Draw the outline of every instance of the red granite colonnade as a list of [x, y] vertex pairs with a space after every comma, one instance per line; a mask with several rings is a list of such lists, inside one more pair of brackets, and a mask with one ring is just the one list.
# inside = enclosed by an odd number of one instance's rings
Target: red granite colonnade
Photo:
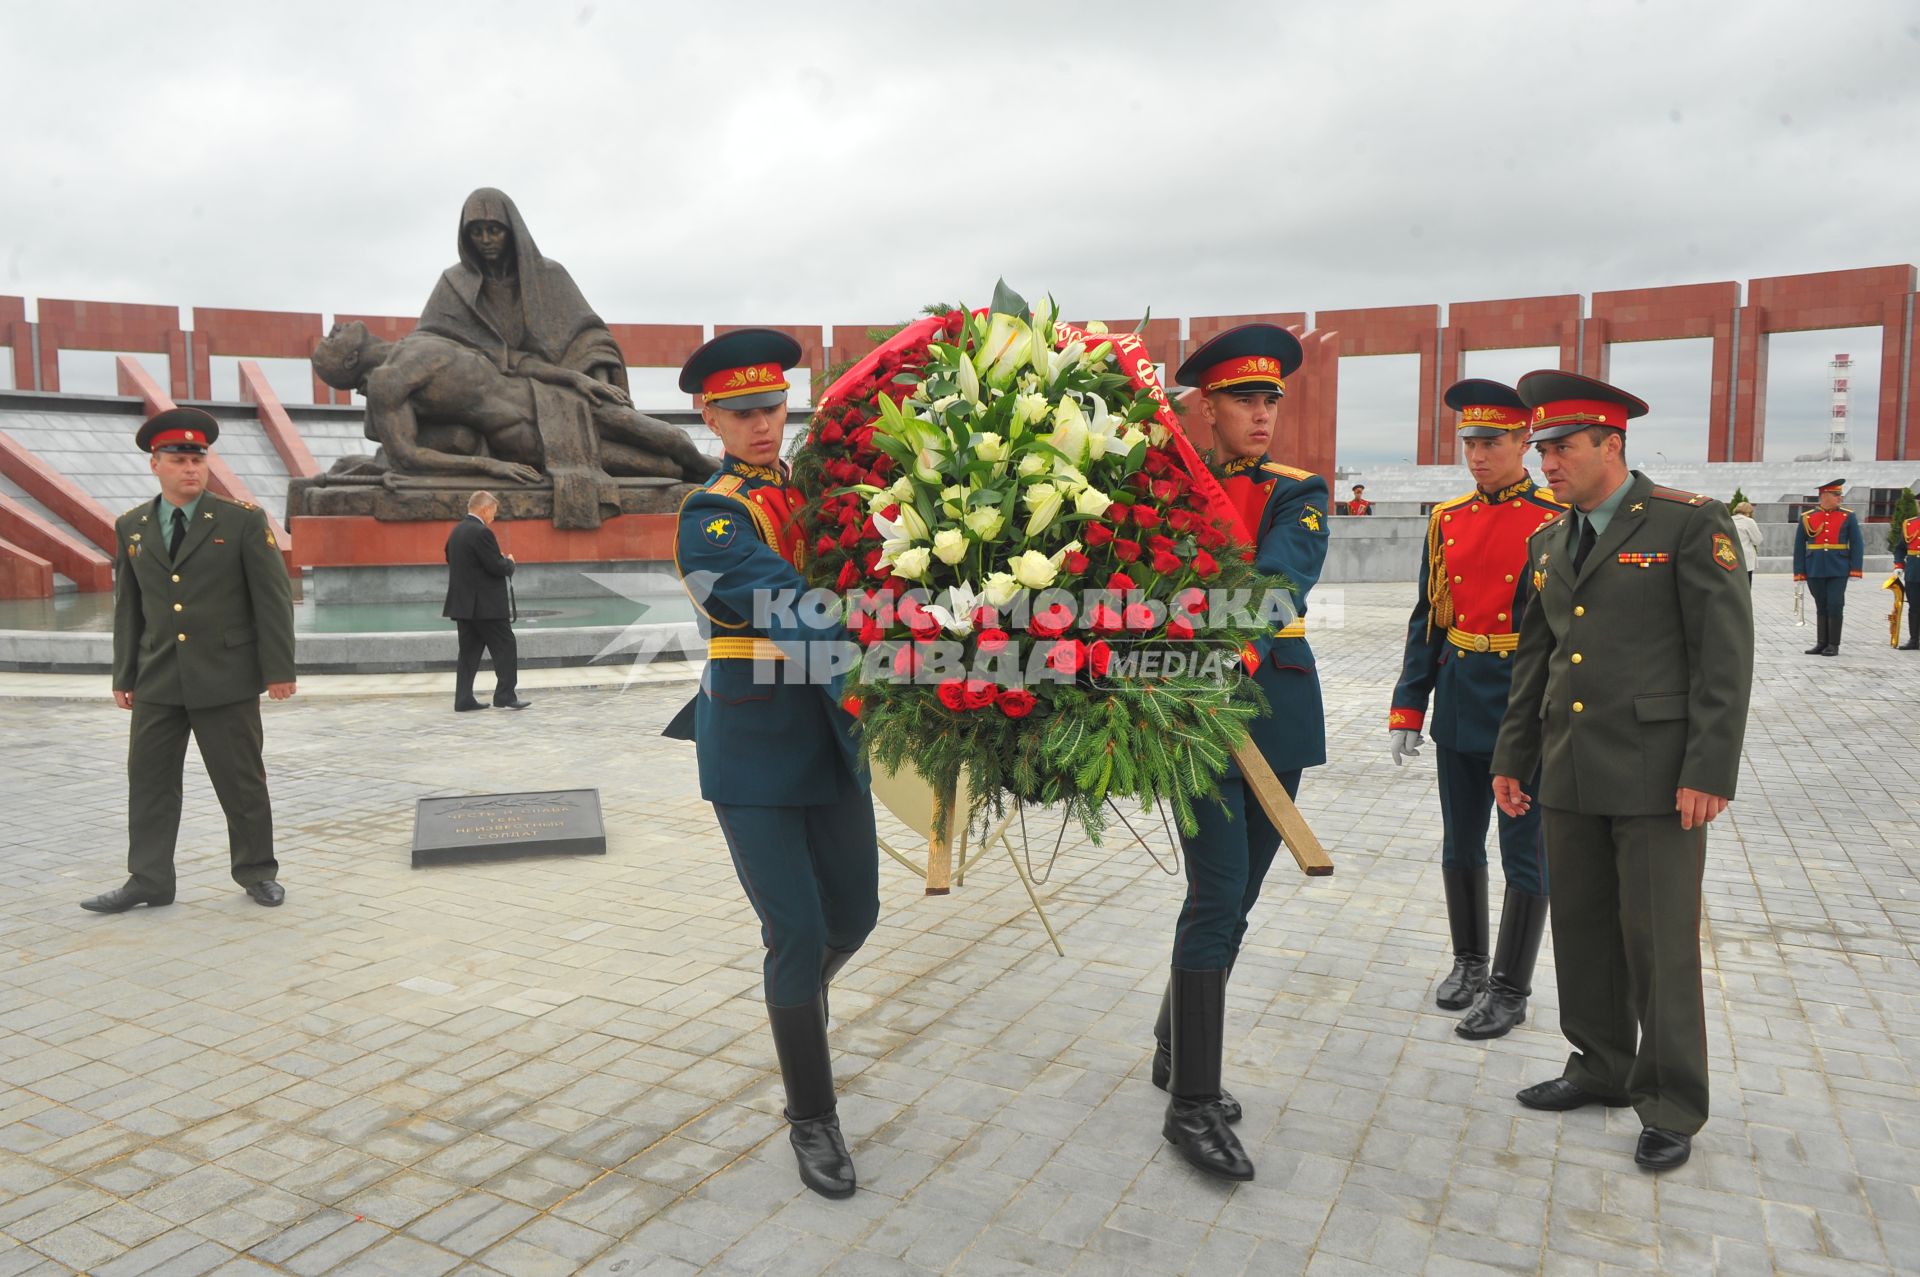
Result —
[[[1557, 348], [1560, 367], [1606, 377], [1610, 347], [1625, 342], [1704, 338], [1712, 340], [1708, 460], [1758, 461], [1764, 447], [1767, 338], [1772, 333], [1875, 326], [1881, 328], [1881, 367], [1874, 457], [1885, 460], [1920, 459], [1920, 328], [1915, 315], [1916, 267], [1900, 265], [1734, 281], [1594, 293], [1586, 302], [1576, 294], [1435, 304], [1188, 318], [1154, 318], [1144, 334], [1155, 356], [1170, 366], [1212, 335], [1250, 319], [1279, 323], [1303, 337], [1308, 363], [1290, 384], [1275, 454], [1326, 474], [1333, 470], [1337, 432], [1338, 369], [1341, 358], [1410, 353], [1419, 356], [1418, 390], [1408, 421], [1420, 464], [1449, 464], [1456, 459], [1455, 436], [1439, 394], [1461, 372], [1467, 351], [1538, 347]], [[319, 313], [195, 308], [189, 330], [173, 306], [42, 299], [31, 324], [22, 298], [0, 296], [0, 342], [11, 347], [14, 386], [28, 390], [58, 391], [60, 349], [167, 354], [173, 399], [226, 398], [211, 383], [212, 357], [304, 358], [325, 330]], [[610, 324], [632, 367], [676, 367], [703, 339], [700, 324]], [[797, 338], [816, 380], [827, 366], [859, 357], [873, 346], [866, 324], [777, 326]], [[410, 317], [336, 315], [336, 321], [360, 318], [382, 337], [398, 338], [414, 326]], [[315, 402], [347, 402], [315, 379]], [[1133, 320], [1110, 324], [1131, 331]]]

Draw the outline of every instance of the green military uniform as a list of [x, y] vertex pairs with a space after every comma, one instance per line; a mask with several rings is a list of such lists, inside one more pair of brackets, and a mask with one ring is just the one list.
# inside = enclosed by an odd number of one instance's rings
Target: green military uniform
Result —
[[177, 551], [170, 550], [172, 506], [159, 496], [122, 514], [116, 523], [113, 689], [133, 696], [129, 759], [129, 888], [152, 903], [168, 903], [175, 890], [174, 856], [182, 799], [182, 773], [188, 734], [192, 733], [228, 821], [232, 877], [246, 888], [277, 878], [258, 698], [269, 684], [296, 680], [290, 582], [277, 543], [263, 510], [204, 492], [194, 502]]
[[[1636, 471], [1608, 501], [1586, 515], [1570, 510], [1531, 536], [1529, 572], [1536, 599], [1526, 611], [1516, 654], [1512, 691], [1491, 764], [1495, 776], [1526, 779], [1537, 772], [1553, 891], [1551, 909], [1563, 1031], [1573, 1046], [1563, 1077], [1583, 1094], [1539, 1107], [1575, 1107], [1579, 1102], [1632, 1103], [1646, 1127], [1690, 1138], [1709, 1115], [1699, 936], [1706, 828], [1682, 829], [1675, 798], [1682, 787], [1729, 799], [1735, 791], [1752, 677], [1753, 629], [1750, 595], [1731, 517], [1718, 501], [1658, 486]], [[1579, 568], [1574, 567], [1587, 519], [1595, 525]]]

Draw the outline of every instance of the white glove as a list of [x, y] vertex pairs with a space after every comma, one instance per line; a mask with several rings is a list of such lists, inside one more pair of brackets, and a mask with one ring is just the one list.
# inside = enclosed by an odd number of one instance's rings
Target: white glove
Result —
[[1904, 587], [1906, 583], [1905, 581], [1904, 566], [1896, 566], [1893, 571], [1894, 579]]
[[1411, 729], [1390, 729], [1390, 751], [1396, 766], [1402, 765], [1405, 759], [1418, 757], [1420, 748], [1424, 742], [1420, 731]]

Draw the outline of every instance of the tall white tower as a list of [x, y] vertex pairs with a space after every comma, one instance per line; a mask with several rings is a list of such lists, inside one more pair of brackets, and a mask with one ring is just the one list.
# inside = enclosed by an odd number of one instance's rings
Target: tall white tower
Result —
[[1853, 364], [1849, 354], [1838, 352], [1830, 362], [1831, 415], [1826, 460], [1840, 462], [1852, 462], [1848, 439], [1849, 399], [1850, 374]]

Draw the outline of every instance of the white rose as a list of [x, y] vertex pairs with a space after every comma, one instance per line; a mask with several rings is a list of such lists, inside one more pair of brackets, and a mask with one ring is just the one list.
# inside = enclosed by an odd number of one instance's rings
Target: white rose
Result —
[[1086, 486], [1087, 481], [1084, 475], [1077, 467], [1063, 463], [1056, 463], [1053, 469], [1053, 482], [1065, 492], [1074, 492]]
[[1110, 331], [1108, 326], [1105, 322], [1097, 320], [1091, 320], [1085, 326], [1085, 331], [1094, 334], [1105, 334]]
[[1149, 425], [1148, 438], [1151, 446], [1156, 448], [1164, 446], [1171, 437], [1171, 432], [1166, 426], [1157, 420], [1152, 420]]
[[1003, 608], [1009, 605], [1020, 592], [1019, 583], [1012, 574], [1003, 571], [989, 574], [984, 581], [984, 597], [987, 603], [996, 608]]
[[1023, 455], [1017, 467], [1018, 474], [1023, 477], [1031, 477], [1047, 472], [1053, 459], [1047, 454], [1039, 452], [1030, 452]]
[[1008, 455], [1007, 444], [1001, 436], [995, 433], [988, 432], [981, 434], [974, 444], [974, 454], [977, 459], [989, 462], [1004, 462]]
[[[1015, 557], [1009, 565], [1013, 578], [1021, 585], [1031, 589], [1044, 589], [1051, 586], [1056, 576], [1056, 569], [1049, 557], [1036, 550], [1028, 550]], [[993, 579], [989, 577], [989, 589], [991, 592]]]
[[964, 533], [957, 528], [944, 528], [935, 534], [932, 541], [933, 554], [942, 562], [950, 566], [956, 564], [966, 555], [967, 543]]
[[942, 510], [951, 517], [958, 518], [964, 509], [968, 492], [964, 485], [950, 485], [941, 491]]
[[1044, 394], [1036, 393], [1020, 393], [1016, 398], [1014, 412], [1014, 420], [1020, 424], [1029, 424], [1037, 422], [1045, 418], [1048, 411], [1048, 402]]
[[1057, 496], [1057, 490], [1052, 483], [1043, 481], [1029, 486], [1025, 489], [1022, 499], [1029, 510], [1037, 509], [1040, 505]]
[[1075, 509], [1077, 513], [1097, 518], [1104, 514], [1112, 503], [1112, 498], [1094, 487], [1084, 487], [1075, 494]]
[[895, 575], [909, 579], [922, 579], [930, 566], [931, 552], [926, 546], [909, 548], [893, 561], [893, 571]]
[[894, 493], [886, 489], [882, 489], [868, 499], [867, 506], [870, 514], [881, 515], [888, 508], [898, 502]]
[[972, 510], [964, 516], [963, 524], [983, 541], [991, 541], [1000, 534], [1004, 521], [997, 505]]
[[889, 490], [896, 501], [904, 505], [912, 501], [915, 491], [914, 483], [909, 477], [903, 476], [894, 481]]

